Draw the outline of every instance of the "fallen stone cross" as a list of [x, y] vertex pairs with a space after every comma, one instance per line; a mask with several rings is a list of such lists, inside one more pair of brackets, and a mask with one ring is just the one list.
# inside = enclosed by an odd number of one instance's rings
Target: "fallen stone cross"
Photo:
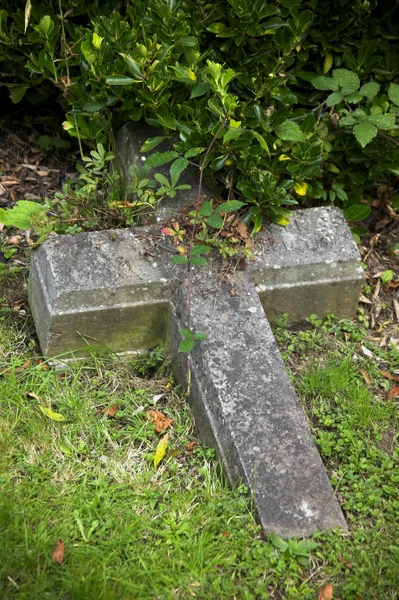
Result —
[[[216, 449], [231, 483], [246, 483], [254, 498], [258, 518], [265, 531], [273, 531], [283, 537], [311, 535], [314, 531], [337, 527], [346, 528], [346, 523], [313, 440], [303, 412], [281, 358], [268, 321], [288, 312], [292, 320], [299, 320], [314, 314], [323, 317], [332, 312], [339, 317], [353, 318], [364, 277], [357, 249], [342, 214], [336, 207], [295, 210], [290, 225], [285, 228], [273, 225], [261, 231], [255, 240], [255, 262], [233, 275], [234, 296], [230, 286], [221, 280], [220, 259], [211, 257], [207, 266], [192, 267], [193, 330], [209, 333], [209, 338], [195, 346], [192, 355], [192, 383], [190, 401], [200, 435], [205, 442]], [[177, 351], [181, 338], [179, 330], [188, 326], [186, 268], [170, 263], [171, 252], [157, 226], [59, 236], [47, 241], [33, 253], [29, 286], [29, 299], [43, 353], [52, 358], [72, 351], [74, 360], [87, 352], [87, 346], [101, 342], [117, 353], [141, 352], [157, 346], [164, 346], [172, 358], [177, 380], [184, 385], [187, 377], [187, 355]], [[123, 146], [137, 157], [143, 141], [134, 129], [124, 128]], [[186, 203], [192, 203], [196, 193], [195, 182]]]

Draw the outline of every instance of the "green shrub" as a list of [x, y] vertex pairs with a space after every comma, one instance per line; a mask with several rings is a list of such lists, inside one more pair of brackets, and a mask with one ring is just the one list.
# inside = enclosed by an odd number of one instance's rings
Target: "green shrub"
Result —
[[[34, 103], [54, 96], [66, 113], [63, 128], [85, 145], [109, 144], [112, 151], [113, 132], [125, 121], [145, 119], [164, 133], [146, 144], [144, 150], [154, 148], [165, 136], [173, 138], [177, 152], [200, 163], [215, 132], [223, 124], [206, 162], [206, 171], [222, 192], [229, 188], [249, 204], [248, 216], [258, 230], [264, 214], [283, 225], [289, 221], [289, 205], [298, 202], [339, 204], [353, 221], [367, 216], [373, 188], [399, 175], [398, 85], [394, 83], [399, 67], [399, 32], [394, 29], [396, 7], [388, 1], [310, 0], [220, 0], [215, 2], [183, 0], [149, 0], [145, 2], [107, 2], [32, 0], [10, 3], [0, 0], [0, 68], [3, 86], [7, 86], [14, 103], [26, 97]], [[399, 206], [391, 187], [393, 208]]]

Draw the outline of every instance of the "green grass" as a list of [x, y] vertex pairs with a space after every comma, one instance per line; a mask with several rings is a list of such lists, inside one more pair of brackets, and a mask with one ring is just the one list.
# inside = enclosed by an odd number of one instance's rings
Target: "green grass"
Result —
[[[157, 357], [139, 365], [109, 357], [95, 358], [64, 372], [42, 367], [21, 327], [0, 318], [0, 598], [87, 600], [96, 599], [211, 599], [316, 598], [318, 588], [326, 582], [334, 583], [334, 598], [389, 600], [399, 597], [399, 551], [398, 536], [399, 492], [399, 452], [397, 447], [398, 403], [384, 399], [388, 384], [373, 361], [362, 357], [359, 350], [365, 333], [353, 324], [332, 322], [322, 325], [318, 322], [296, 333], [279, 328], [276, 335], [302, 399], [315, 439], [347, 518], [350, 533], [332, 532], [314, 535], [317, 548], [300, 547], [294, 540], [287, 549], [278, 540], [266, 537], [256, 525], [251, 509], [251, 502], [242, 486], [232, 492], [221, 475], [213, 452], [199, 444], [190, 452], [186, 445], [196, 439], [188, 406], [173, 386], [166, 366], [156, 371]], [[152, 459], [159, 439], [144, 413], [154, 407], [175, 420], [170, 431], [170, 454], [156, 471]], [[388, 370], [399, 364], [397, 349], [382, 350], [366, 342]], [[53, 564], [50, 557], [59, 537], [65, 542], [65, 557], [62, 565]], [[49, 407], [65, 417], [63, 422], [52, 421], [41, 412], [38, 404]], [[367, 386], [358, 368], [367, 370], [374, 384]], [[111, 404], [119, 407], [115, 418], [109, 418], [106, 413]], [[149, 365], [155, 373], [147, 379], [138, 376]]]

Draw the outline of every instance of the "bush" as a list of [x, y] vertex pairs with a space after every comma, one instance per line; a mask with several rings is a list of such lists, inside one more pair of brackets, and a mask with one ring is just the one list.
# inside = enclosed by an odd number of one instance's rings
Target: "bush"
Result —
[[173, 138], [176, 151], [200, 163], [212, 138], [223, 123], [206, 163], [206, 173], [216, 181], [222, 194], [227, 188], [249, 204], [248, 216], [258, 229], [265, 214], [280, 224], [288, 223], [290, 203], [334, 203], [343, 207], [351, 220], [364, 219], [369, 213], [374, 188], [387, 182], [393, 208], [399, 208], [393, 181], [399, 176], [399, 137], [398, 133], [399, 85], [394, 82], [399, 66], [399, 35], [395, 25], [395, 8], [389, 0], [309, 0], [220, 0], [215, 2], [183, 0], [151, 0], [135, 2], [44, 0], [31, 6], [30, 1], [0, 2], [0, 68], [3, 83], [15, 104], [25, 97], [34, 104], [53, 96], [66, 112], [63, 128], [85, 145], [109, 144], [112, 151], [113, 132], [125, 121], [145, 119], [164, 133], [148, 142], [143, 150], [150, 150], [166, 137]]

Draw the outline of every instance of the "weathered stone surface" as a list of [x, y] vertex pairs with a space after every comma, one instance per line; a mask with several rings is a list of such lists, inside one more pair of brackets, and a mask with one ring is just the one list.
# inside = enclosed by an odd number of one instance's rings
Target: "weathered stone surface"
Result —
[[[274, 531], [283, 537], [310, 535], [314, 530], [346, 525], [312, 438], [300, 405], [285, 369], [265, 314], [271, 321], [287, 311], [294, 321], [314, 314], [321, 316], [334, 312], [339, 317], [353, 317], [364, 277], [357, 249], [341, 213], [335, 208], [320, 208], [295, 212], [289, 226], [284, 228], [273, 225], [263, 230], [255, 241], [256, 261], [234, 276], [234, 296], [221, 280], [221, 265], [219, 257], [210, 257], [208, 266], [194, 268], [192, 272], [193, 328], [209, 334], [209, 339], [196, 346], [192, 354], [192, 385], [190, 399], [201, 438], [216, 448], [232, 484], [244, 481], [255, 498], [258, 518], [266, 531]], [[170, 265], [169, 241], [161, 236], [159, 226], [132, 229], [62, 236], [48, 241], [33, 252], [29, 288], [29, 298], [43, 354], [53, 357], [73, 350], [73, 360], [88, 351], [87, 346], [102, 344], [119, 353], [138, 352], [159, 345], [165, 346], [172, 357], [177, 380], [184, 384], [187, 376], [187, 355], [179, 353], [180, 329], [188, 325], [186, 267]], [[159, 134], [133, 125], [123, 128], [116, 145], [124, 183], [128, 182], [128, 164], [143, 160], [139, 149], [147, 138]], [[198, 179], [185, 179], [193, 185], [190, 194], [160, 207], [155, 220], [163, 222], [186, 204], [195, 203], [198, 195]]]
[[252, 268], [253, 278], [268, 318], [273, 321], [284, 313], [288, 313], [291, 322], [299, 321], [314, 313], [323, 318], [328, 314], [334, 314], [340, 318], [355, 318], [360, 291], [365, 279], [357, 247], [341, 211], [335, 206], [296, 211], [292, 214], [290, 226], [283, 228], [274, 224], [262, 230], [256, 240], [255, 252], [257, 259]]
[[[302, 410], [285, 370], [258, 295], [261, 280], [266, 280], [265, 269], [280, 272], [276, 285], [284, 285], [283, 272], [291, 266], [288, 257], [279, 270], [273, 269], [280, 254], [269, 260], [263, 238], [256, 252], [264, 254], [247, 271], [237, 273], [234, 280], [235, 295], [231, 296], [225, 284], [219, 285], [221, 261], [217, 258], [207, 266], [193, 270], [193, 324], [195, 329], [210, 333], [209, 340], [197, 345], [193, 353], [193, 383], [190, 399], [201, 436], [218, 451], [231, 482], [244, 481], [255, 496], [258, 516], [265, 530], [272, 530], [283, 536], [311, 534], [313, 530], [339, 526], [345, 528], [345, 523], [310, 433]], [[159, 236], [156, 229], [148, 227], [110, 232], [96, 232], [56, 238], [45, 243], [33, 254], [29, 292], [32, 309], [43, 352], [50, 357], [73, 349], [75, 357], [84, 352], [86, 346], [101, 342], [116, 352], [138, 352], [157, 345], [166, 345], [173, 357], [178, 381], [185, 383], [188, 357], [177, 352], [180, 336], [178, 330], [187, 325], [187, 300], [184, 268], [170, 265], [168, 253], [156, 246]], [[293, 240], [297, 249], [292, 261], [298, 261], [296, 269], [304, 268], [304, 277], [311, 261], [311, 253]], [[306, 216], [314, 221], [314, 212], [302, 211], [296, 215], [307, 229]], [[320, 261], [334, 255], [333, 249], [326, 247], [322, 260], [314, 256], [315, 273]], [[279, 233], [288, 231], [278, 228], [273, 233], [275, 249], [280, 244]], [[329, 222], [331, 209], [323, 209], [316, 215]], [[328, 278], [317, 282], [320, 287], [331, 283]], [[284, 312], [285, 305], [273, 308]], [[347, 258], [356, 261], [351, 251]]]
[[[209, 332], [209, 339], [194, 348], [192, 363], [192, 387], [190, 400], [201, 437], [218, 451], [230, 481], [234, 484], [245, 481], [254, 497], [258, 518], [265, 531], [273, 531], [283, 537], [310, 535], [314, 531], [339, 526], [346, 530], [346, 524], [309, 430], [301, 407], [286, 371], [254, 285], [249, 282], [245, 273], [238, 273], [234, 280], [235, 296], [231, 296], [226, 285], [222, 284], [217, 295], [218, 278], [215, 272], [205, 267], [193, 277], [193, 325], [196, 330]], [[187, 304], [185, 287], [177, 290], [177, 300], [173, 302], [170, 339], [179, 380], [183, 382], [187, 367], [187, 357], [176, 352], [179, 339], [178, 330], [186, 325]]]

